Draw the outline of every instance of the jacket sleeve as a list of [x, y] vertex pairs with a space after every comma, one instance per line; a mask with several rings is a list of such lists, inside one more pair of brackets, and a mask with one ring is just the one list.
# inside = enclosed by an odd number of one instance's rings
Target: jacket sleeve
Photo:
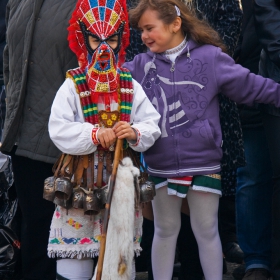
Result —
[[[10, 70], [9, 67], [9, 45], [7, 39], [6, 42], [3, 53], [3, 71], [4, 85], [8, 87]], [[8, 29], [10, 17], [11, 19], [14, 13], [15, 13], [16, 9], [19, 4], [20, 1], [14, 0], [8, 0], [7, 3], [5, 13], [6, 30]]]
[[80, 155], [92, 153], [96, 150], [97, 146], [95, 146], [92, 140], [92, 133], [93, 125], [84, 121], [84, 120], [80, 103], [79, 96], [76, 92], [73, 81], [67, 78], [58, 91], [52, 104], [48, 127], [50, 138], [57, 147], [60, 150], [64, 153], [75, 155]]
[[217, 49], [214, 69], [217, 83], [217, 92], [222, 92], [231, 99], [238, 103], [247, 105], [251, 106], [255, 103], [273, 104], [277, 107], [280, 107], [280, 85], [272, 80], [252, 73], [247, 69], [238, 64], [235, 64], [234, 60], [229, 56], [224, 53], [218, 48]]
[[271, 60], [280, 68], [280, 5], [277, 5], [275, 0], [255, 0], [254, 11], [255, 9], [255, 19], [256, 29], [261, 43], [266, 52]]
[[227, 46], [229, 54], [232, 56], [235, 50], [238, 40], [240, 34], [242, 18], [242, 12], [240, 8], [239, 1], [237, 0], [225, 0], [223, 1], [218, 1], [218, 7], [216, 13], [216, 19], [213, 25], [210, 21], [210, 23], [214, 29], [218, 32], [224, 43]]
[[134, 97], [131, 115], [131, 120], [133, 123], [132, 128], [136, 129], [138, 135], [137, 144], [130, 144], [131, 148], [138, 152], [143, 152], [150, 148], [159, 137], [161, 133], [158, 124], [160, 118], [160, 114], [156, 110], [149, 100], [145, 93], [143, 89], [137, 81], [133, 80], [134, 93]]

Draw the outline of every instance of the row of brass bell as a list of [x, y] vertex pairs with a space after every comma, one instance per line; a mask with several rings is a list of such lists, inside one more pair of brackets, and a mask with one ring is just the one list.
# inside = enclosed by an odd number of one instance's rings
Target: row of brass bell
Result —
[[104, 186], [104, 187], [92, 190], [86, 190], [81, 187], [79, 187], [75, 188], [73, 192], [72, 205], [75, 208], [79, 208], [84, 209], [84, 213], [88, 215], [94, 215], [98, 214], [101, 210], [102, 209], [104, 209], [107, 199], [108, 189], [108, 185]]
[[[73, 187], [73, 183], [69, 179], [64, 177], [60, 177], [56, 178], [54, 176], [46, 178], [44, 184], [43, 198], [63, 207], [67, 209], [72, 208], [70, 207], [84, 209], [84, 214], [89, 215], [95, 215], [99, 213], [101, 209], [103, 209], [106, 203], [108, 191], [108, 186], [92, 190], [88, 190], [80, 186]], [[148, 181], [141, 182], [139, 187], [140, 191], [140, 203], [145, 203], [151, 201], [154, 197], [156, 193], [155, 190], [155, 186], [153, 182], [146, 180]]]
[[73, 183], [67, 178], [62, 177], [56, 178], [52, 176], [45, 179], [44, 185], [43, 198], [53, 202], [57, 205], [61, 206], [67, 209], [72, 208], [70, 207], [84, 209], [84, 214], [89, 215], [95, 215], [99, 213], [104, 207], [106, 203], [108, 190], [108, 186], [107, 185], [101, 188], [93, 190], [88, 190], [84, 188], [79, 186], [73, 187]]

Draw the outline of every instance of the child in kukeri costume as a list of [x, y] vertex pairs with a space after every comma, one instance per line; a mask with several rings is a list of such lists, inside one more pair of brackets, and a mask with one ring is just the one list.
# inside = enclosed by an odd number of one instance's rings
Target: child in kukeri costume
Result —
[[[55, 197], [54, 203], [58, 204], [55, 210], [51, 226], [48, 249], [49, 257], [58, 257], [57, 266], [57, 279], [88, 279], [92, 277], [93, 269], [93, 257], [99, 254], [99, 241], [102, 230], [103, 214], [104, 210], [89, 208], [90, 202], [103, 193], [107, 186], [112, 169], [112, 163], [116, 139], [124, 139], [124, 154], [131, 154], [132, 150], [139, 152], [145, 151], [151, 147], [160, 134], [158, 123], [160, 116], [152, 105], [139, 84], [133, 80], [129, 71], [121, 66], [124, 60], [125, 50], [129, 43], [129, 34], [128, 19], [125, 1], [119, 0], [104, 1], [100, 0], [79, 0], [70, 21], [68, 40], [70, 47], [77, 56], [80, 68], [68, 70], [65, 81], [57, 93], [52, 106], [49, 124], [50, 137], [57, 147], [64, 153], [55, 169], [60, 171], [55, 174], [56, 177], [63, 176], [53, 185], [64, 195]], [[111, 208], [103, 270], [102, 279], [121, 279], [128, 280], [133, 279], [132, 265], [134, 252], [139, 253], [141, 249], [139, 245], [141, 234], [142, 220], [141, 211], [137, 206], [137, 195], [134, 189], [134, 180], [138, 178], [139, 170], [133, 166], [130, 158], [126, 157], [119, 165], [114, 193]], [[65, 195], [67, 177], [74, 185], [74, 197], [72, 206], [69, 196]], [[117, 269], [121, 259], [125, 262], [126, 267], [120, 274]], [[83, 206], [77, 205], [83, 196]]]
[[280, 107], [280, 85], [270, 80], [251, 73], [246, 69], [235, 63], [232, 58], [224, 52], [225, 48], [216, 32], [206, 24], [195, 17], [182, 1], [176, 0], [140, 0], [136, 8], [130, 10], [130, 22], [132, 27], [140, 29], [143, 41], [150, 50], [146, 53], [137, 55], [133, 61], [123, 64], [129, 69], [136, 80], [141, 83], [148, 97], [161, 115], [159, 125], [161, 129], [161, 136], [150, 149], [144, 152], [144, 159], [147, 165], [150, 177], [156, 184], [157, 194], [152, 202], [154, 216], [155, 230], [152, 249], [152, 263], [154, 280], [170, 280], [172, 276], [177, 238], [180, 228], [180, 211], [183, 197], [187, 196], [190, 212], [191, 225], [198, 244], [200, 259], [206, 280], [222, 280], [222, 249], [218, 231], [218, 206], [221, 193], [220, 166], [222, 155], [222, 135], [219, 114], [219, 106], [218, 93], [220, 92], [236, 102], [251, 105], [255, 103], [270, 103]]

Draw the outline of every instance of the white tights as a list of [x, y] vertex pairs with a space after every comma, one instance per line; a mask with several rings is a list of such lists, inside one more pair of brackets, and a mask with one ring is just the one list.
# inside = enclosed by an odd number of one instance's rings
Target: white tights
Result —
[[76, 280], [87, 280], [91, 279], [93, 273], [93, 269], [94, 263], [93, 259], [60, 259], [58, 260], [57, 261], [57, 273], [67, 279]]
[[[62, 276], [70, 280], [88, 280], [92, 278], [93, 272], [94, 263], [93, 259], [61, 259], [57, 260], [57, 273]], [[134, 280], [136, 276], [135, 269], [135, 262], [133, 259], [132, 270], [132, 275], [131, 280]]]
[[[198, 244], [200, 259], [204, 274], [206, 280], [222, 280], [222, 264], [223, 260], [221, 243], [218, 231], [218, 213], [219, 195], [211, 193], [206, 193], [190, 190], [187, 195], [188, 202], [190, 209], [190, 213], [191, 225]], [[155, 280], [170, 280], [172, 276], [177, 239], [181, 224], [180, 214], [182, 199], [176, 196], [168, 195], [166, 187], [157, 189], [157, 193], [152, 202], [154, 215], [155, 230], [152, 248], [152, 261], [153, 275]]]

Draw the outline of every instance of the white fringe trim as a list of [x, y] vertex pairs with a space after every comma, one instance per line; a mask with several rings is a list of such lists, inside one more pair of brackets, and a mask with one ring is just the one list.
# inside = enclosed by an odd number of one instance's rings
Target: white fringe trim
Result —
[[49, 250], [48, 253], [48, 257], [51, 258], [57, 258], [55, 257], [64, 258], [75, 258], [79, 259], [86, 258], [93, 258], [99, 255], [99, 250], [87, 251], [66, 251], [58, 250], [60, 251], [53, 250]]
[[221, 196], [222, 196], [222, 192], [219, 190], [206, 187], [196, 186], [198, 185], [194, 185], [189, 188], [196, 191], [208, 192], [217, 194]]
[[175, 195], [181, 198], [185, 198], [187, 195], [187, 193], [185, 194], [178, 192], [176, 190], [168, 188], [168, 195]]
[[[214, 193], [219, 195], [222, 196], [222, 192], [219, 190], [206, 187], [198, 186], [197, 185], [189, 186], [185, 186], [195, 191], [199, 191], [206, 192]], [[187, 193], [185, 194], [178, 192], [175, 190], [168, 188], [167, 187], [168, 191], [168, 195], [175, 195], [181, 198], [185, 198], [187, 195]], [[158, 189], [160, 188], [168, 185], [168, 181], [165, 181], [155, 185], [155, 188]]]
[[[81, 251], [73, 250], [57, 250], [53, 248], [48, 248], [48, 257], [51, 258], [58, 258], [56, 257], [63, 258], [75, 258], [79, 259], [86, 258], [93, 258], [98, 256], [99, 254], [99, 249], [80, 250]], [[136, 256], [136, 257], [140, 256], [142, 249], [139, 243], [135, 244], [134, 245], [134, 252]]]
[[155, 185], [155, 188], [158, 189], [160, 188], [168, 185], [168, 181], [166, 181], [168, 180], [164, 181]]

